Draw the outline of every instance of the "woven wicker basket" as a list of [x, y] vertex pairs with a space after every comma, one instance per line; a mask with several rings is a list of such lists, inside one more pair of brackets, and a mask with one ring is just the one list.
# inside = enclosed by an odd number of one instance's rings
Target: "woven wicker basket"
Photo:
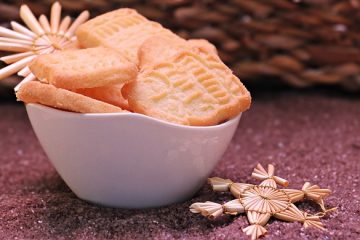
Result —
[[[221, 57], [244, 82], [259, 80], [277, 79], [297, 87], [305, 87], [317, 84], [340, 85], [350, 90], [360, 90], [360, 0], [296, 0], [292, 1], [282, 0], [204, 0], [200, 1], [178, 0], [151, 0], [147, 1], [135, 0], [98, 0], [94, 1], [82, 0], [64, 0], [60, 1], [66, 13], [74, 16], [84, 9], [88, 9], [93, 16], [122, 7], [131, 7], [136, 9], [141, 13], [151, 19], [159, 22], [186, 38], [206, 38], [217, 46]], [[4, 26], [11, 20], [18, 19], [18, 9], [21, 3], [27, 3], [33, 10], [35, 14], [48, 13], [51, 1], [47, 0], [39, 1], [5, 1], [0, 2], [0, 24]]]

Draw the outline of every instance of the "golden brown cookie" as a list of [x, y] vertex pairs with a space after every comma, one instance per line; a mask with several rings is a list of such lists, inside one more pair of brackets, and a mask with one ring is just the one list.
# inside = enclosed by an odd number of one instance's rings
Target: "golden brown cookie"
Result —
[[[207, 51], [192, 51], [191, 48], [179, 51], [172, 49], [172, 44], [162, 46], [165, 56], [170, 52], [178, 51], [176, 55], [163, 60], [159, 63], [144, 67], [138, 75], [137, 80], [128, 84], [123, 92], [128, 96], [129, 106], [136, 112], [142, 113], [153, 117], [184, 125], [212, 125], [220, 123], [231, 118], [248, 109], [251, 102], [250, 94], [237, 77], [233, 75], [231, 70], [223, 64], [217, 55]], [[147, 59], [155, 58], [162, 53], [157, 50], [155, 56], [153, 51], [148, 51], [149, 56], [142, 56]]]
[[126, 110], [131, 110], [129, 107], [127, 98], [126, 100], [121, 92], [123, 85], [124, 84], [118, 84], [116, 85], [112, 85], [94, 88], [83, 89], [79, 89], [75, 90], [75, 92], [107, 103], [114, 105]]
[[49, 84], [41, 83], [37, 81], [31, 81], [21, 85], [20, 89], [16, 93], [17, 98], [22, 101], [26, 103], [37, 103], [56, 108], [64, 110], [82, 113], [102, 113], [123, 112], [127, 112], [120, 108], [107, 103], [96, 100], [64, 89], [58, 88]]
[[145, 67], [150, 67], [158, 63], [163, 62], [170, 58], [174, 56], [185, 47], [189, 49], [191, 45], [187, 45], [187, 40], [181, 39], [170, 41], [167, 38], [155, 36], [153, 36], [146, 39], [143, 44], [139, 48], [138, 52], [139, 64], [139, 68], [141, 72]]
[[187, 50], [201, 54], [201, 52], [206, 53], [211, 53], [217, 55], [217, 52], [215, 46], [211, 44], [211, 43], [204, 39], [194, 39], [188, 40], [180, 39], [169, 39], [165, 37], [161, 36], [153, 36], [146, 39], [140, 47], [138, 51], [139, 63], [139, 68], [144, 69], [145, 67], [153, 65], [157, 63], [163, 62], [175, 55], [180, 51], [188, 49]]
[[187, 42], [190, 46], [198, 48], [201, 51], [212, 53], [216, 55], [218, 54], [216, 47], [211, 43], [205, 39], [189, 39]]
[[112, 49], [101, 47], [96, 48], [93, 48], [63, 51], [56, 53], [38, 56], [30, 65], [30, 69], [32, 72], [40, 81], [48, 83], [60, 88], [69, 89], [90, 88], [99, 87], [112, 84], [122, 84], [130, 81], [136, 78], [137, 72], [137, 66], [126, 59], [122, 54]]
[[118, 49], [125, 52], [126, 56], [133, 62], [137, 64], [138, 63], [137, 52], [139, 47], [145, 40], [151, 36], [160, 36], [158, 35], [166, 36], [172, 39], [179, 39], [179, 37], [170, 31], [164, 28], [158, 23], [151, 21], [147, 19], [136, 11], [132, 9], [122, 8], [117, 10], [103, 14], [90, 20], [83, 24], [77, 29], [76, 34], [79, 42], [82, 47], [91, 47], [102, 46], [110, 48]]

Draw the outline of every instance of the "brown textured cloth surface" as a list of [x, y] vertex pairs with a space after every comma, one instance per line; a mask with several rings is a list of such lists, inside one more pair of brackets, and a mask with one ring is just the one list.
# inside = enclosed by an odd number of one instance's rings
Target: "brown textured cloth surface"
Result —
[[[305, 180], [333, 190], [333, 194], [325, 201], [328, 207], [338, 207], [338, 211], [322, 219], [328, 231], [324, 232], [311, 229], [303, 230], [300, 223], [286, 223], [278, 220], [270, 221], [267, 226], [268, 234], [264, 239], [360, 239], [360, 191], [359, 187], [360, 159], [360, 97], [355, 95], [347, 95], [331, 90], [303, 91], [291, 90], [253, 91], [254, 102], [251, 110], [244, 114], [238, 130], [224, 158], [217, 166], [212, 175], [232, 179], [236, 181], [257, 183], [249, 177], [257, 161], [263, 164], [275, 163], [278, 176], [288, 179], [292, 188], [300, 188]], [[231, 198], [228, 194], [213, 193], [207, 184], [189, 201], [158, 209], [136, 210], [127, 210], [104, 208], [89, 204], [77, 198], [64, 183], [48, 161], [35, 137], [28, 120], [23, 106], [9, 103], [1, 103], [0, 111], [0, 239], [102, 239], [106, 238], [131, 239], [250, 239], [240, 230], [248, 225], [245, 215], [234, 217], [226, 216], [214, 221], [210, 221], [198, 215], [192, 214], [187, 209], [192, 202], [209, 200], [221, 202]], [[314, 212], [319, 210], [317, 206], [309, 202], [297, 205], [301, 208]]]

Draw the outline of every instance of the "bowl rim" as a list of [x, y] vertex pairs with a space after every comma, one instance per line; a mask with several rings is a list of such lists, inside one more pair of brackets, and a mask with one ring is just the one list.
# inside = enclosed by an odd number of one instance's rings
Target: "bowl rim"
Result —
[[120, 117], [124, 116], [142, 119], [167, 126], [176, 128], [189, 129], [206, 129], [208, 130], [213, 129], [224, 128], [231, 125], [239, 120], [242, 114], [242, 112], [230, 119], [220, 124], [209, 126], [195, 126], [183, 125], [169, 122], [164, 120], [158, 119], [142, 114], [130, 112], [106, 113], [81, 113], [71, 112], [55, 108], [40, 104], [34, 103], [25, 103], [26, 109], [31, 108], [36, 108], [46, 112], [51, 112], [56, 114], [60, 114], [66, 116], [88, 118], [99, 118], [116, 117]]

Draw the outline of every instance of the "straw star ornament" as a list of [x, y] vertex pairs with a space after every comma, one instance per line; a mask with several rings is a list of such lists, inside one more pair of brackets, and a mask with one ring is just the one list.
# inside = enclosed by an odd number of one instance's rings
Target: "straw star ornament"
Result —
[[[308, 181], [304, 184], [301, 190], [291, 189], [279, 189], [276, 185], [280, 185], [284, 187], [288, 187], [288, 181], [280, 177], [274, 175], [275, 167], [269, 163], [267, 172], [259, 163], [252, 173], [252, 177], [262, 181], [259, 185], [255, 185], [243, 183], [235, 183], [228, 179], [224, 179], [216, 177], [208, 179], [214, 191], [219, 192], [231, 192], [236, 199], [230, 201], [224, 204], [220, 204], [208, 201], [203, 203], [195, 203], [190, 206], [190, 211], [194, 213], [199, 213], [208, 218], [213, 219], [224, 214], [236, 215], [240, 213], [246, 213], [250, 226], [243, 229], [243, 232], [248, 235], [254, 240], [267, 233], [267, 231], [264, 227], [271, 217], [290, 222], [301, 222], [305, 228], [313, 227], [324, 230], [323, 225], [319, 219], [334, 208], [327, 210], [324, 205], [324, 199], [332, 192], [328, 189], [322, 189], [316, 185], [311, 185]], [[311, 215], [298, 209], [293, 203], [307, 199], [314, 201], [319, 204], [323, 212], [313, 215]]]
[[56, 1], [52, 6], [50, 20], [44, 15], [42, 15], [37, 19], [26, 4], [20, 7], [20, 16], [26, 25], [26, 27], [14, 21], [11, 22], [12, 30], [0, 26], [0, 51], [15, 52], [17, 53], [6, 56], [0, 58], [0, 60], [10, 65], [0, 69], [0, 80], [16, 73], [20, 76], [25, 77], [23, 81], [15, 87], [15, 92], [19, 88], [20, 84], [28, 81], [34, 80], [35, 76], [29, 70], [28, 65], [36, 56], [60, 51], [64, 49], [71, 48], [76, 46], [76, 41], [75, 32], [79, 25], [85, 22], [89, 17], [89, 11], [83, 11], [71, 24], [71, 18], [67, 16], [61, 20], [61, 5]]

